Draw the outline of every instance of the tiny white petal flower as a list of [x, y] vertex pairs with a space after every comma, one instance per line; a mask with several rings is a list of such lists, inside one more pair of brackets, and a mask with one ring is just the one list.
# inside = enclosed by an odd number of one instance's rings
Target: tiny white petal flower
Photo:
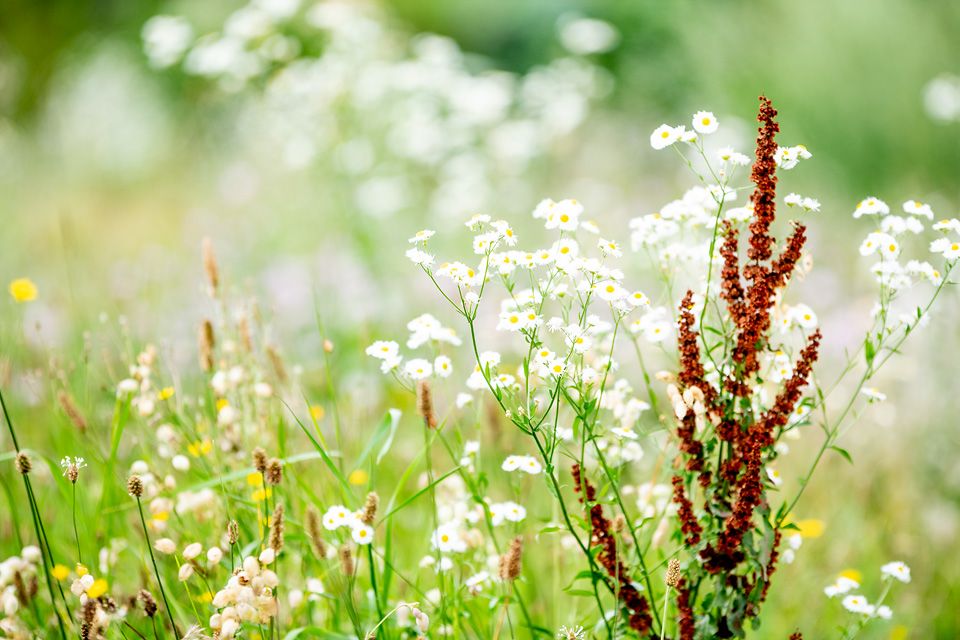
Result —
[[709, 134], [715, 132], [719, 125], [718, 121], [712, 112], [706, 111], [699, 111], [693, 115], [692, 122], [693, 128], [698, 132], [704, 134]]

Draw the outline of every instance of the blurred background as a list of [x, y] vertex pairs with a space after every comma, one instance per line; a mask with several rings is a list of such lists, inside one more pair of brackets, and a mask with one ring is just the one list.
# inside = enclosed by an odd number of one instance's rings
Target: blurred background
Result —
[[[628, 219], [654, 211], [693, 184], [688, 171], [673, 157], [650, 150], [648, 133], [662, 122], [679, 123], [701, 108], [718, 114], [724, 143], [751, 153], [757, 95], [765, 92], [781, 111], [782, 144], [806, 144], [815, 158], [787, 176], [781, 188], [820, 199], [823, 209], [808, 220], [817, 270], [790, 293], [817, 309], [826, 334], [826, 369], [860, 339], [874, 295], [873, 279], [855, 250], [868, 229], [850, 216], [857, 201], [872, 194], [896, 207], [907, 198], [931, 203], [938, 218], [958, 216], [960, 183], [960, 3], [912, 0], [655, 2], [494, 0], [478, 3], [411, 0], [315, 4], [293, 0], [161, 2], [2, 0], [0, 21], [0, 281], [29, 276], [40, 292], [30, 305], [0, 302], [0, 375], [40, 420], [54, 390], [40, 375], [53, 359], [69, 362], [120, 320], [133, 341], [163, 343], [171, 371], [194, 366], [193, 338], [204, 298], [199, 253], [202, 236], [213, 238], [229, 288], [262, 301], [279, 343], [302, 368], [307, 384], [315, 384], [321, 340], [315, 328], [315, 306], [334, 340], [344, 386], [364, 392], [353, 414], [369, 423], [398, 399], [361, 352], [372, 339], [400, 335], [407, 320], [440, 305], [424, 306], [430, 291], [403, 255], [407, 238], [423, 226], [438, 229], [438, 254], [465, 256], [464, 218], [478, 211], [510, 219], [525, 239], [537, 237], [528, 214], [542, 197], [577, 197], [610, 234], [626, 242]], [[827, 634], [844, 615], [821, 592], [842, 569], [859, 569], [876, 592], [879, 564], [900, 558], [913, 567], [914, 582], [895, 595], [895, 620], [872, 627], [865, 637], [955, 638], [960, 627], [960, 464], [960, 427], [954, 394], [959, 344], [957, 293], [948, 288], [940, 311], [877, 382], [891, 400], [868, 408], [843, 443], [856, 465], [830, 457], [807, 493], [799, 516], [824, 520], [823, 536], [806, 541], [795, 565], [784, 566], [769, 606], [777, 612], [755, 637], [785, 637], [797, 626]], [[797, 448], [795, 476], [818, 441], [813, 434]]]

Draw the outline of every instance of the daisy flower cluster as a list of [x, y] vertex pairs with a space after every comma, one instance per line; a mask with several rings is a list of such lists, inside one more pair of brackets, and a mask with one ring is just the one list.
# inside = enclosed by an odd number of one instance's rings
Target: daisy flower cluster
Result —
[[[400, 346], [394, 341], [377, 340], [365, 349], [366, 354], [381, 361], [381, 370], [405, 381], [414, 383], [434, 377], [444, 379], [453, 373], [452, 362], [449, 356], [440, 354], [430, 358], [418, 357], [404, 359], [400, 352]], [[431, 314], [422, 314], [407, 324], [410, 335], [406, 343], [407, 348], [413, 350], [425, 347], [437, 353], [445, 344], [454, 347], [460, 346], [462, 342], [453, 329], [444, 326]]]
[[[859, 201], [853, 213], [854, 218], [871, 217], [876, 221], [878, 229], [869, 233], [860, 245], [860, 254], [865, 257], [876, 256], [879, 260], [870, 269], [887, 292], [883, 303], [889, 304], [898, 292], [909, 288], [920, 280], [936, 286], [942, 282], [943, 274], [929, 262], [912, 259], [901, 265], [901, 256], [910, 236], [921, 236], [926, 230], [927, 221], [933, 221], [934, 215], [931, 205], [913, 200], [905, 201], [902, 206], [902, 215], [892, 214], [890, 208], [884, 201], [872, 196]], [[929, 251], [951, 263], [960, 257], [960, 244], [951, 241], [947, 234], [929, 243]], [[931, 226], [934, 230], [948, 233], [960, 229], [960, 221], [943, 220]]]
[[477, 64], [450, 37], [408, 33], [378, 4], [335, 1], [251, 0], [228, 15], [218, 29], [200, 33], [194, 20], [175, 15], [156, 15], [143, 26], [142, 35], [146, 58], [158, 69], [177, 67], [187, 74], [208, 80], [225, 93], [242, 95], [247, 106], [239, 131], [243, 143], [261, 157], [266, 153], [291, 170], [320, 166], [325, 174], [337, 177], [329, 186], [347, 190], [344, 196], [366, 215], [378, 218], [427, 209], [437, 216], [464, 213], [465, 202], [493, 204], [494, 195], [504, 186], [514, 184], [534, 161], [552, 155], [553, 142], [575, 130], [589, 114], [593, 103], [609, 91], [611, 77], [588, 56], [616, 44], [616, 29], [600, 20], [579, 19], [561, 21], [559, 35], [568, 52], [522, 75], [496, 70], [476, 72]]
[[351, 512], [341, 505], [334, 505], [325, 512], [322, 520], [324, 528], [328, 531], [336, 531], [341, 528], [349, 529], [352, 540], [359, 545], [367, 545], [373, 543], [374, 531], [371, 522], [364, 518], [364, 511]]
[[883, 587], [875, 603], [870, 603], [866, 597], [856, 592], [861, 589], [861, 574], [855, 570], [848, 570], [841, 573], [833, 584], [825, 587], [824, 592], [827, 597], [833, 599], [840, 599], [842, 608], [858, 617], [844, 637], [854, 637], [869, 622], [873, 619], [890, 620], [893, 616], [893, 610], [888, 606], [883, 604], [895, 582], [908, 583], [912, 580], [909, 567], [901, 561], [894, 561], [883, 565], [880, 570]]

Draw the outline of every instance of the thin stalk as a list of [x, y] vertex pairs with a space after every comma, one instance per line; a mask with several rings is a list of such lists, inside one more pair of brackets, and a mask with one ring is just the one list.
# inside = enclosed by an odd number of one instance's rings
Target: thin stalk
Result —
[[135, 496], [147, 547], [164, 604], [176, 638], [180, 639], [180, 635], [172, 614], [172, 610], [169, 605], [163, 584], [150, 540], [147, 527], [143, 513], [141, 501], [139, 496]]

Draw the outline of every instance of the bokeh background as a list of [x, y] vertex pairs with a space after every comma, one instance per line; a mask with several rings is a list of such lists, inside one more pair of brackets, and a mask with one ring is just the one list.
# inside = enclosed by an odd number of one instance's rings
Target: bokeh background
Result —
[[[757, 94], [773, 97], [781, 115], [783, 144], [806, 144], [815, 158], [785, 177], [783, 189], [819, 198], [823, 206], [809, 221], [817, 269], [790, 294], [816, 308], [826, 333], [826, 370], [842, 361], [865, 327], [875, 285], [856, 249], [867, 229], [849, 215], [858, 200], [873, 194], [895, 205], [909, 198], [931, 203], [938, 217], [957, 216], [960, 194], [960, 3], [911, 0], [658, 2], [490, 0], [482, 3], [417, 0], [339, 5], [318, 11], [297, 2], [206, 2], [2, 0], [0, 15], [0, 281], [30, 276], [41, 293], [29, 306], [0, 301], [0, 381], [33, 416], [34, 440], [53, 434], [55, 385], [45, 377], [53, 362], [78, 364], [82, 353], [150, 341], [162, 344], [171, 371], [194, 366], [193, 338], [204, 300], [199, 251], [202, 236], [213, 238], [228, 285], [237, 295], [259, 298], [281, 348], [302, 368], [305, 385], [321, 385], [315, 307], [335, 342], [339, 384], [361, 399], [349, 411], [357, 424], [371, 425], [387, 405], [408, 404], [361, 354], [374, 338], [401, 335], [405, 321], [426, 310], [442, 315], [404, 253], [407, 237], [424, 226], [441, 230], [437, 251], [466, 253], [462, 219], [477, 210], [514, 220], [522, 237], [536, 237], [528, 214], [541, 197], [578, 197], [610, 233], [626, 241], [628, 220], [679, 196], [693, 181], [677, 159], [651, 151], [646, 137], [660, 122], [683, 122], [697, 109], [711, 109], [721, 119], [724, 141], [750, 153]], [[957, 292], [949, 288], [929, 327], [914, 337], [876, 383], [890, 399], [867, 409], [842, 443], [856, 464], [829, 457], [807, 493], [798, 516], [824, 520], [824, 535], [806, 541], [794, 565], [784, 566], [771, 596], [769, 619], [755, 637], [784, 637], [797, 626], [827, 637], [844, 614], [821, 591], [844, 568], [862, 570], [867, 587], [877, 587], [879, 564], [901, 558], [913, 568], [914, 582], [895, 594], [895, 620], [870, 627], [865, 637], [955, 638], [960, 628], [960, 439], [956, 393], [960, 339]], [[782, 471], [789, 485], [810, 455], [818, 437], [811, 433]], [[91, 357], [92, 376], [109, 386], [108, 358]], [[155, 15], [184, 16], [184, 21], [150, 22]]]

